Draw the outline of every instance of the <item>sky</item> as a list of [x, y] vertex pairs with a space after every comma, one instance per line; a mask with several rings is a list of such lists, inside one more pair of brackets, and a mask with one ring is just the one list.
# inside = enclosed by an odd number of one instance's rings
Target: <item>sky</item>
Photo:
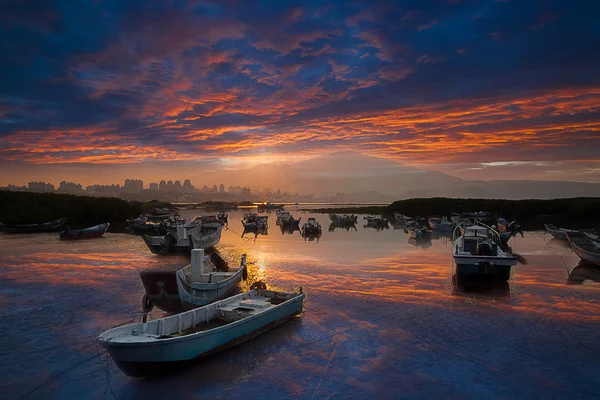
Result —
[[194, 1], [10, 0], [0, 5], [0, 185], [42, 179], [56, 183], [64, 179], [86, 184], [119, 182], [128, 177], [183, 179], [216, 168], [245, 168], [271, 162], [292, 162], [342, 150], [352, 150], [467, 179], [528, 179], [600, 182], [600, 2], [495, 0], [333, 1]]

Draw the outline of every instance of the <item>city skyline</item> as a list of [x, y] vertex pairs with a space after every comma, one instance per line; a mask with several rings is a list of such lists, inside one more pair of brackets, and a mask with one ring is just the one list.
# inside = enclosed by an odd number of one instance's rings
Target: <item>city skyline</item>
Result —
[[584, 8], [565, 0], [549, 2], [429, 0], [424, 1], [326, 2], [299, 1], [283, 2], [128, 2], [128, 8], [115, 1], [81, 3], [78, 7], [63, 7], [53, 0], [32, 11], [26, 3], [17, 3], [0, 16], [4, 29], [0, 125], [0, 185], [59, 176], [72, 181], [113, 182], [132, 175], [149, 182], [151, 177], [193, 176], [221, 169], [246, 169], [262, 164], [295, 162], [342, 150], [351, 150], [466, 179], [600, 182], [600, 85], [598, 44], [600, 40], [594, 17], [600, 10], [600, 4], [590, 3]]

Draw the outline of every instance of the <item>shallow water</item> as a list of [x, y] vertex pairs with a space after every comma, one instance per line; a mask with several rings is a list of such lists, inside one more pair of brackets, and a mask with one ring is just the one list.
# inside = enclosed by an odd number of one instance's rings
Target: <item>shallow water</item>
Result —
[[[451, 247], [447, 238], [433, 239], [427, 247], [410, 243], [402, 229], [375, 230], [363, 227], [362, 216], [356, 231], [340, 229], [330, 232], [328, 216], [318, 215], [325, 232], [319, 240], [305, 241], [298, 232], [282, 234], [271, 213], [268, 235], [245, 235], [241, 238], [241, 212], [230, 213], [230, 230], [225, 231], [218, 249], [232, 264], [247, 253], [250, 279], [241, 285], [243, 290], [256, 280], [264, 280], [270, 288], [287, 289], [302, 286], [308, 297], [303, 315], [243, 345], [199, 361], [179, 373], [159, 379], [139, 380], [124, 376], [105, 353], [95, 345], [96, 336], [110, 327], [139, 318], [143, 289], [137, 272], [143, 269], [177, 269], [187, 264], [190, 258], [152, 255], [139, 236], [107, 233], [102, 239], [62, 243], [54, 234], [0, 235], [0, 366], [2, 398], [117, 398], [121, 399], [180, 398], [245, 399], [249, 397], [270, 398], [595, 398], [600, 388], [600, 270], [583, 265], [564, 244], [538, 232], [527, 232], [510, 243], [523, 262], [515, 267], [509, 283], [486, 288], [484, 292], [465, 292], [453, 282]], [[197, 211], [182, 211], [183, 216], [197, 215]], [[153, 318], [164, 315], [156, 309]]]

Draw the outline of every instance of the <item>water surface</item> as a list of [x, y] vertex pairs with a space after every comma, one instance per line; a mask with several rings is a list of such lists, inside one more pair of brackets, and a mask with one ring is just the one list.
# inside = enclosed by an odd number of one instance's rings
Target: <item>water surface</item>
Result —
[[[130, 379], [122, 374], [105, 353], [94, 344], [99, 333], [115, 325], [138, 319], [143, 291], [138, 272], [144, 269], [177, 269], [187, 264], [190, 258], [152, 255], [138, 236], [108, 232], [102, 239], [64, 243], [54, 234], [0, 235], [0, 372], [4, 378], [0, 384], [2, 398], [117, 398], [121, 399], [182, 398], [245, 399], [249, 397], [270, 398], [595, 398], [600, 388], [600, 348], [598, 332], [600, 320], [600, 277], [597, 269], [583, 265], [564, 243], [534, 231], [510, 241], [514, 251], [522, 257], [508, 284], [486, 287], [484, 292], [465, 292], [453, 279], [449, 238], [436, 238], [429, 243], [411, 243], [401, 229], [374, 230], [363, 226], [362, 216], [356, 230], [336, 229], [330, 233], [328, 216], [318, 215], [325, 232], [318, 240], [304, 240], [299, 232], [281, 232], [271, 213], [268, 235], [245, 234], [242, 239], [241, 211], [230, 214], [230, 229], [225, 231], [218, 249], [232, 264], [247, 253], [250, 279], [241, 285], [244, 291], [255, 280], [264, 280], [271, 288], [292, 289], [301, 285], [308, 296], [303, 316], [240, 346], [205, 359], [176, 374], [153, 380]], [[198, 215], [196, 210], [185, 210], [182, 216]], [[311, 214], [294, 212], [305, 220]], [[154, 319], [165, 314], [155, 309]]]

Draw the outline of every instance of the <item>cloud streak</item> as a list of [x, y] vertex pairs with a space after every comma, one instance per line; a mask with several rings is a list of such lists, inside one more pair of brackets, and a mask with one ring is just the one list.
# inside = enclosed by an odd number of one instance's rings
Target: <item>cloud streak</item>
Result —
[[36, 10], [16, 1], [2, 17], [3, 55], [0, 107], [0, 162], [18, 161], [33, 164], [130, 164], [195, 160], [199, 158], [250, 157], [268, 155], [317, 154], [349, 148], [411, 164], [525, 162], [597, 160], [594, 149], [600, 147], [600, 78], [596, 72], [600, 64], [597, 48], [600, 42], [591, 11], [582, 16], [567, 0], [543, 6], [513, 2], [420, 2], [319, 3], [225, 2], [97, 2], [83, 3], [67, 9], [58, 1], [49, 1]]

